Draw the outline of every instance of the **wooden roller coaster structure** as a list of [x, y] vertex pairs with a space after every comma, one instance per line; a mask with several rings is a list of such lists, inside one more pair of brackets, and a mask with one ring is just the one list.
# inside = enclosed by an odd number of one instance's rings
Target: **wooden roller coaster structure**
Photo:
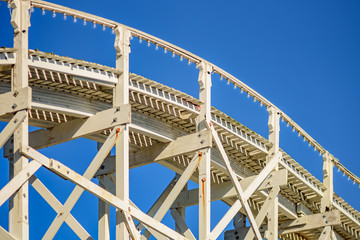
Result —
[[[83, 191], [87, 191], [99, 198], [99, 214], [98, 231], [99, 239], [109, 239], [109, 205], [116, 207], [116, 239], [148, 239], [151, 235], [158, 239], [216, 239], [234, 218], [234, 230], [225, 231], [225, 239], [360, 239], [360, 213], [333, 192], [333, 166], [337, 168], [359, 185], [360, 180], [282, 111], [257, 92], [230, 74], [209, 62], [187, 51], [158, 38], [119, 23], [83, 12], [39, 0], [10, 0], [11, 22], [14, 29], [14, 48], [0, 48], [0, 115], [2, 121], [8, 122], [0, 134], [0, 144], [10, 164], [10, 180], [0, 191], [0, 206], [9, 200], [9, 230], [0, 227], [0, 239], [29, 239], [28, 201], [29, 182], [58, 214], [42, 239], [53, 239], [64, 221], [80, 239], [92, 239], [90, 235], [70, 213]], [[28, 49], [28, 31], [32, 7], [91, 22], [113, 30], [115, 34], [116, 68], [101, 65]], [[130, 40], [134, 37], [152, 44], [195, 64], [199, 70], [199, 100], [151, 80], [129, 72]], [[269, 115], [269, 137], [265, 138], [255, 133], [218, 110], [211, 108], [211, 74], [217, 74], [243, 91], [267, 108]], [[156, 162], [178, 173], [147, 213], [142, 212], [129, 198], [129, 169]], [[323, 156], [323, 182], [319, 181], [279, 147], [280, 118], [284, 120]], [[99, 142], [99, 150], [85, 172], [81, 175], [57, 160], [46, 157], [36, 150], [72, 140], [77, 138], [86, 138]], [[60, 203], [39, 179], [34, 174], [42, 167], [77, 185], [64, 204]], [[214, 228], [210, 229], [210, 203], [219, 199], [231, 207]], [[199, 235], [194, 237], [185, 220], [185, 207], [199, 205]], [[169, 210], [175, 221], [175, 230], [160, 222]], [[186, 190], [186, 185], [189, 180], [198, 183], [199, 189]], [[29, 133], [29, 126], [42, 128]], [[112, 156], [108, 154], [115, 145], [116, 154]], [[90, 180], [98, 177], [99, 186]], [[251, 224], [246, 228], [245, 218]], [[140, 222], [137, 226], [134, 219]]]

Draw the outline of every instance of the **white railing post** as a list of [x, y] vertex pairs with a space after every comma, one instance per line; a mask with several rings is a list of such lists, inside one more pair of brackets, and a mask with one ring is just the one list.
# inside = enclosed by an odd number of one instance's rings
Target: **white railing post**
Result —
[[[272, 155], [277, 153], [279, 150], [279, 144], [280, 122], [280, 115], [278, 111], [273, 107], [271, 107], [267, 109], [269, 114], [268, 124], [269, 130], [269, 141], [273, 144], [271, 148], [269, 150], [269, 154], [268, 159], [270, 159]], [[268, 228], [268, 232], [267, 239], [270, 240], [277, 240], [278, 238], [278, 196], [276, 195], [274, 200], [269, 209], [268, 214], [267, 212]], [[273, 169], [276, 171], [278, 170], [278, 165]], [[273, 188], [279, 188], [279, 186], [277, 186]], [[278, 189], [273, 189], [276, 190]]]
[[[116, 69], [122, 73], [118, 75], [118, 83], [117, 83], [113, 93], [113, 106], [117, 107], [121, 105], [129, 103], [129, 65], [130, 43], [131, 34], [129, 30], [119, 25], [118, 25], [115, 30], [116, 37], [114, 46], [116, 51]], [[129, 204], [129, 127], [125, 125], [125, 129], [119, 133], [119, 140], [116, 146], [116, 155], [115, 159], [116, 173], [116, 195], [127, 204]], [[129, 239], [129, 234], [121, 213], [118, 209], [116, 212], [116, 239], [122, 240], [125, 239]]]
[[[203, 150], [199, 167], [199, 240], [203, 240], [208, 239], [210, 232], [210, 206], [211, 198], [210, 200], [211, 182], [210, 170], [211, 162], [211, 150], [212, 149], [208, 148]], [[210, 65], [206, 63], [202, 62], [198, 64], [199, 70], [199, 76], [198, 80], [199, 84], [199, 99], [201, 102], [199, 115], [197, 119], [197, 130], [200, 131], [206, 129], [207, 125], [206, 121], [209, 122], [211, 121], [211, 72], [212, 70]]]
[[[330, 211], [332, 210], [333, 192], [333, 166], [334, 168], [333, 160], [333, 156], [330, 155], [329, 152], [325, 152], [323, 156], [323, 183], [326, 188], [324, 192], [323, 196], [321, 199], [321, 212], [325, 212]], [[322, 239], [322, 235], [326, 236], [325, 238], [329, 237], [327, 236], [332, 236], [333, 232], [331, 226], [325, 226], [323, 230], [320, 237]]]

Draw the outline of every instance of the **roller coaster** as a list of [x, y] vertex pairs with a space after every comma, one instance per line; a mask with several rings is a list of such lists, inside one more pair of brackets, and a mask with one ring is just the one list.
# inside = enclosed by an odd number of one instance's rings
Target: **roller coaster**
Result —
[[[93, 239], [70, 212], [85, 190], [99, 199], [98, 239], [110, 239], [109, 206], [116, 208], [116, 239], [148, 239], [152, 236], [158, 239], [193, 239], [208, 240], [216, 239], [223, 233], [226, 240], [239, 239], [337, 239], [360, 239], [360, 213], [333, 192], [333, 168], [335, 167], [355, 183], [360, 185], [360, 179], [342, 165], [341, 161], [323, 147], [285, 113], [256, 91], [221, 68], [179, 47], [144, 32], [111, 20], [48, 2], [36, 0], [12, 0], [7, 2], [11, 11], [11, 23], [14, 29], [14, 46], [10, 48], [0, 48], [0, 120], [8, 123], [0, 134], [0, 146], [9, 162], [10, 180], [0, 191], [0, 206], [9, 201], [9, 230], [0, 227], [0, 239], [29, 239], [29, 183], [57, 214], [42, 239], [53, 239], [60, 228], [65, 222], [80, 239]], [[116, 68], [30, 49], [28, 47], [28, 35], [31, 13], [34, 8], [69, 17], [111, 29], [115, 35]], [[199, 71], [199, 99], [129, 71], [130, 42], [134, 37], [196, 65]], [[211, 82], [214, 73], [267, 108], [269, 133], [267, 137], [261, 136], [217, 109], [211, 107]], [[146, 213], [139, 209], [129, 198], [129, 169], [159, 163], [177, 174]], [[323, 156], [323, 180], [319, 181], [284, 151], [279, 146], [280, 120], [285, 122]], [[98, 152], [84, 173], [78, 173], [60, 161], [46, 156], [38, 150], [78, 138], [85, 138], [98, 142]], [[35, 174], [41, 167], [73, 183], [75, 187], [63, 205]], [[212, 230], [210, 229], [211, 201], [222, 201], [231, 207]], [[198, 236], [194, 236], [185, 219], [185, 208], [198, 204]], [[169, 211], [175, 222], [175, 229], [160, 222]], [[188, 190], [186, 186], [189, 180], [198, 184], [198, 188]], [[225, 231], [225, 226], [234, 221], [234, 229]], [[33, 131], [29, 131], [29, 126], [38, 127]], [[97, 178], [99, 184], [93, 183], [92, 178]], [[110, 154], [115, 146], [115, 155]]]

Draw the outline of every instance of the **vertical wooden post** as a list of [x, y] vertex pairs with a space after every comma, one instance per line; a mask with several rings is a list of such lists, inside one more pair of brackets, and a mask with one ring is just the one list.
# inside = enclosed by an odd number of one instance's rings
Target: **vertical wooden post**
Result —
[[[176, 209], [181, 217], [184, 221], [185, 223], [186, 212], [186, 208], [184, 207], [179, 207], [181, 208], [176, 208]], [[175, 231], [183, 235], [184, 234], [176, 223], [175, 221]], [[177, 173], [176, 172], [176, 176], [175, 176], [177, 180], [179, 179], [181, 175]], [[182, 191], [186, 191], [187, 189], [187, 185], [186, 183]]]
[[[118, 25], [115, 30], [116, 37], [114, 46], [116, 51], [116, 69], [121, 71], [121, 73], [118, 77], [118, 82], [113, 93], [113, 106], [117, 107], [123, 104], [129, 104], [129, 64], [130, 42], [131, 34], [129, 30], [119, 25]], [[116, 146], [116, 157], [115, 161], [116, 169], [116, 195], [127, 204], [129, 204], [129, 129], [126, 125], [125, 128], [118, 136], [119, 140]], [[121, 213], [118, 209], [116, 212], [116, 239], [122, 240], [130, 238], [124, 221]]]
[[[199, 240], [203, 240], [208, 239], [208, 235], [210, 234], [210, 206], [211, 198], [210, 200], [211, 180], [210, 172], [211, 160], [211, 149], [209, 148], [202, 151], [202, 158], [199, 165]], [[201, 102], [199, 115], [197, 119], [197, 130], [200, 131], [206, 129], [207, 123], [211, 121], [211, 72], [212, 70], [210, 65], [206, 63], [202, 62], [198, 65], [200, 71], [198, 80], [200, 89], [199, 90], [199, 99]]]
[[[279, 143], [280, 121], [280, 116], [279, 114], [274, 107], [271, 107], [267, 109], [269, 114], [268, 124], [269, 130], [269, 141], [274, 145], [269, 149], [269, 153], [268, 158], [272, 157], [271, 156], [279, 151]], [[277, 240], [278, 238], [278, 198], [277, 194], [272, 204], [270, 207], [267, 214], [268, 226], [268, 231], [267, 238], [265, 239], [272, 240]], [[274, 168], [274, 172], [278, 170], [278, 165]], [[279, 189], [279, 186], [274, 187]], [[278, 189], [274, 189], [272, 190], [276, 190]]]
[[[98, 199], [98, 239], [101, 240], [109, 240], [110, 238], [110, 205], [101, 199]], [[97, 178], [99, 182], [99, 186], [109, 191], [109, 188], [103, 184], [103, 181], [104, 177], [108, 177], [106, 174], [105, 176], [101, 176], [97, 177]], [[97, 149], [100, 150], [103, 144], [103, 143], [98, 142], [97, 145]], [[110, 153], [107, 155], [110, 156]]]
[[[110, 238], [110, 230], [109, 225], [110, 221], [110, 205], [102, 200], [100, 198], [98, 201], [99, 206], [98, 213], [98, 239], [101, 240], [109, 240]], [[108, 177], [106, 176], [100, 176], [102, 177], [98, 177], [99, 181], [99, 186], [107, 190], [106, 187], [100, 181], [101, 178]]]
[[[333, 193], [333, 169], [334, 165], [333, 163], [332, 156], [328, 153], [330, 152], [326, 152], [323, 156], [323, 183], [326, 188], [326, 189], [322, 198], [321, 199], [321, 212], [331, 211], [332, 209]], [[333, 235], [332, 228], [331, 226], [325, 226], [323, 230], [322, 234], [328, 234], [328, 236], [332, 236]]]
[[[12, 10], [11, 19], [11, 23], [14, 29], [14, 45], [16, 56], [16, 60], [12, 76], [11, 89], [14, 93], [23, 88], [28, 86], [28, 29], [30, 25], [30, 17], [29, 13], [30, 5], [30, 1], [20, 0], [13, 0], [11, 3]], [[24, 240], [29, 239], [28, 193], [28, 183], [26, 182], [9, 200], [9, 231], [15, 238]], [[22, 156], [20, 152], [21, 146], [28, 146], [28, 117], [27, 115], [22, 123], [14, 133], [13, 152], [12, 156], [9, 157], [10, 163], [10, 179], [19, 173], [28, 163], [28, 159]]]

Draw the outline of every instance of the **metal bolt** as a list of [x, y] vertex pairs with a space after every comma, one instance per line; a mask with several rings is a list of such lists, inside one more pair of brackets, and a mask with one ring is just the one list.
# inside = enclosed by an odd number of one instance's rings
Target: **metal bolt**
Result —
[[18, 97], [16, 96], [20, 93], [18, 91], [14, 91], [13, 96], [16, 97]]
[[120, 107], [116, 107], [116, 112], [120, 111]]
[[67, 172], [68, 175], [70, 173], [68, 169]]
[[17, 106], [18, 105], [14, 103], [12, 107], [12, 109], [15, 109]]
[[113, 122], [117, 122], [117, 118], [115, 118], [117, 117], [113, 118]]
[[202, 144], [205, 142], [203, 138], [200, 142]]

